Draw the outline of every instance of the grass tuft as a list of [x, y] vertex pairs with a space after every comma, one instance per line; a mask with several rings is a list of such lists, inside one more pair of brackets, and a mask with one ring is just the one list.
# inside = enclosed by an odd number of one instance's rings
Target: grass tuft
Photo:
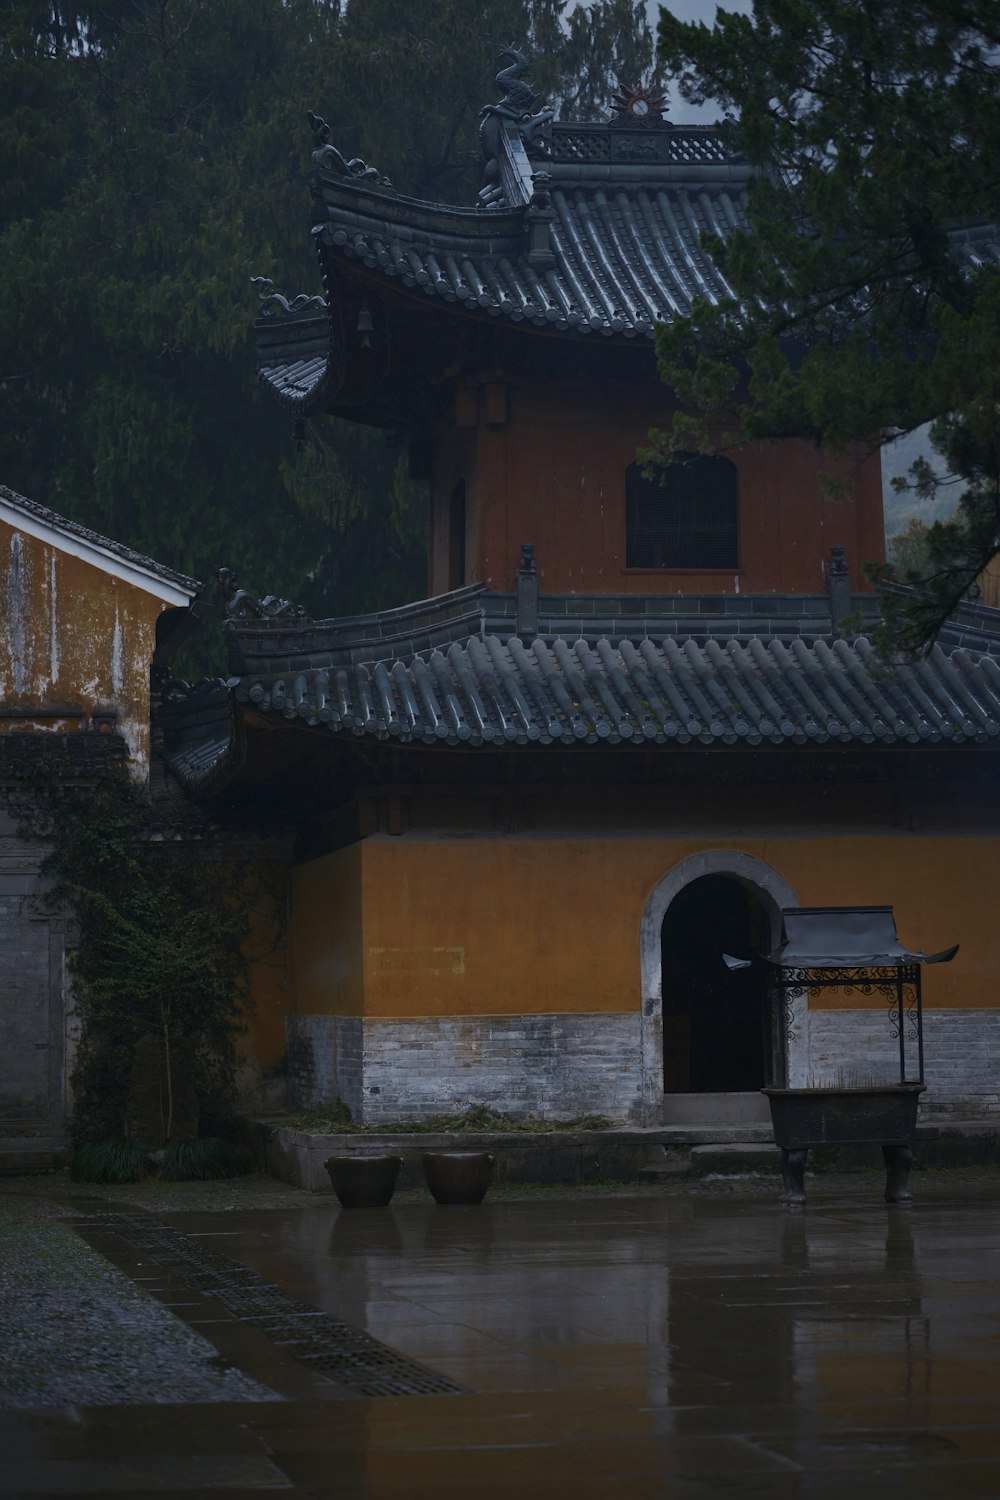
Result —
[[121, 1138], [104, 1141], [91, 1142], [81, 1147], [73, 1156], [69, 1170], [70, 1179], [75, 1182], [99, 1184], [124, 1184], [139, 1182], [148, 1172], [147, 1149], [137, 1142]]
[[215, 1137], [207, 1137], [202, 1139], [174, 1141], [166, 1149], [161, 1168], [161, 1178], [166, 1181], [199, 1181], [233, 1177], [257, 1171], [257, 1161], [249, 1149]]

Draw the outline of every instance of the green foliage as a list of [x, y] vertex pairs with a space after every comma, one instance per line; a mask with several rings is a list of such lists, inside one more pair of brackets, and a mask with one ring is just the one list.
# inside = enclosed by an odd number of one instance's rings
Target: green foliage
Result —
[[927, 574], [929, 561], [927, 545], [928, 525], [918, 517], [911, 517], [903, 528], [887, 539], [887, 550], [894, 574], [902, 583], [913, 582]]
[[[304, 451], [295, 451], [291, 422], [257, 386], [249, 331], [257, 307], [248, 280], [262, 274], [290, 294], [320, 289], [308, 228], [309, 107], [325, 115], [345, 154], [373, 160], [405, 193], [471, 203], [480, 181], [478, 113], [494, 99], [498, 49], [513, 39], [534, 49], [539, 94], [590, 115], [604, 102], [619, 71], [630, 78], [647, 69], [653, 46], [641, 0], [597, 0], [564, 16], [566, 0], [336, 0], [126, 0], [63, 7], [40, 0], [12, 0], [0, 17], [0, 249], [6, 273], [0, 282], [0, 476], [33, 498], [204, 580], [222, 563], [237, 570], [246, 586], [301, 601], [320, 616], [395, 604], [424, 592], [424, 495], [380, 438], [326, 417], [314, 420]], [[209, 594], [202, 665], [220, 607]]]
[[314, 1133], [336, 1133], [383, 1134], [388, 1130], [394, 1133], [529, 1133], [608, 1130], [612, 1122], [601, 1115], [588, 1114], [568, 1119], [549, 1120], [534, 1116], [516, 1118], [485, 1105], [472, 1105], [462, 1112], [436, 1114], [417, 1121], [405, 1120], [386, 1125], [365, 1126], [355, 1123], [347, 1106], [339, 1099], [333, 1106], [318, 1106], [296, 1114], [283, 1115], [275, 1123], [298, 1130]]
[[48, 833], [53, 845], [45, 867], [54, 880], [53, 897], [71, 903], [80, 933], [71, 961], [81, 1033], [74, 1076], [74, 1137], [82, 1143], [123, 1132], [133, 1056], [139, 1041], [149, 1034], [161, 1038], [169, 1097], [178, 1052], [195, 1055], [196, 1087], [204, 1106], [218, 1108], [232, 1084], [236, 1040], [243, 1030], [248, 1003], [246, 976], [251, 915], [259, 893], [248, 887], [246, 871], [237, 863], [215, 861], [154, 822], [146, 794], [121, 773], [113, 773], [87, 798], [62, 798], [48, 804]]
[[[659, 343], [661, 371], [685, 408], [659, 440], [663, 448], [698, 445], [710, 450], [749, 439], [799, 435], [835, 449], [854, 440], [873, 445], [933, 421], [932, 437], [952, 481], [959, 478], [965, 495], [956, 521], [932, 528], [927, 545], [932, 570], [919, 586], [912, 620], [890, 611], [883, 644], [913, 647], [928, 638], [996, 548], [1000, 469], [1000, 266], [960, 267], [949, 247], [949, 225], [1000, 222], [1000, 10], [989, 0], [755, 0], [753, 16], [720, 12], [714, 30], [661, 13], [660, 55], [691, 101], [716, 100], [740, 125], [728, 127], [760, 173], [751, 191], [748, 226], [724, 242], [708, 242], [733, 288], [733, 298], [718, 307], [699, 302], [691, 314], [663, 331]], [[940, 481], [926, 469], [911, 476], [917, 492]]]
[[927, 523], [918, 516], [911, 516], [904, 527], [886, 540], [886, 546], [894, 575], [903, 583], [912, 583], [924, 576], [928, 569], [927, 535], [928, 529]]
[[878, 642], [884, 652], [896, 649], [913, 655], [931, 641], [940, 625], [962, 599], [967, 597], [987, 563], [997, 553], [1000, 534], [1000, 506], [995, 483], [992, 490], [969, 489], [961, 498], [955, 517], [934, 523], [926, 529], [918, 547], [909, 552], [904, 541], [903, 557], [887, 565], [866, 565], [865, 572], [875, 584], [884, 584], [894, 577], [913, 588], [913, 594], [884, 589], [880, 602], [883, 620]]
[[216, 1137], [204, 1137], [196, 1140], [181, 1140], [173, 1142], [166, 1148], [161, 1167], [161, 1175], [164, 1181], [196, 1181], [229, 1178], [256, 1172], [259, 1167], [250, 1149]]
[[82, 1145], [74, 1154], [70, 1164], [69, 1175], [73, 1182], [99, 1184], [126, 1184], [140, 1181], [149, 1171], [148, 1152], [142, 1144], [125, 1138], [95, 1140]]

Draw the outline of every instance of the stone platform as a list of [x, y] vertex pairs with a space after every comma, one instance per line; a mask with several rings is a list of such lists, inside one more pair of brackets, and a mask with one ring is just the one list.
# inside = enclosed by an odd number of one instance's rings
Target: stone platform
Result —
[[[263, 1119], [246, 1121], [247, 1139], [268, 1172], [279, 1180], [312, 1192], [332, 1192], [323, 1162], [336, 1154], [391, 1153], [404, 1157], [400, 1189], [417, 1188], [423, 1184], [421, 1158], [424, 1152], [447, 1150], [491, 1150], [496, 1156], [495, 1183], [503, 1187], [530, 1183], [581, 1186], [606, 1182], [649, 1182], [681, 1176], [742, 1175], [751, 1172], [779, 1175], [780, 1160], [770, 1123], [664, 1125], [659, 1127], [582, 1131], [483, 1133], [310, 1133]], [[988, 1120], [918, 1124], [914, 1155], [916, 1167], [991, 1166], [1000, 1164], [1000, 1123]], [[821, 1172], [866, 1170], [882, 1163], [878, 1149], [861, 1146], [823, 1147], [812, 1153], [811, 1166]]]

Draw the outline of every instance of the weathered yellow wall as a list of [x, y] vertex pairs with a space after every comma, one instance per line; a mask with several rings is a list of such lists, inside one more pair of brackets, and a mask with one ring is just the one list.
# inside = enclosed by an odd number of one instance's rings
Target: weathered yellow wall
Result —
[[362, 939], [362, 856], [365, 845], [356, 845], [296, 867], [292, 874], [289, 920], [290, 972], [294, 1010], [301, 1014], [361, 1015], [364, 1011]]
[[902, 940], [931, 951], [959, 941], [963, 949], [953, 964], [925, 972], [925, 1000], [932, 1007], [991, 1007], [999, 1002], [1000, 938], [992, 893], [1000, 860], [1000, 837], [969, 838], [887, 835], [881, 837], [725, 839], [425, 839], [378, 837], [294, 871], [291, 930], [294, 1006], [297, 1011], [392, 1016], [631, 1011], [639, 1005], [639, 926], [645, 902], [658, 882], [681, 860], [711, 848], [736, 848], [767, 863], [788, 881], [804, 905], [892, 904]]
[[[20, 728], [52, 730], [85, 727], [95, 709], [116, 708], [116, 727], [127, 743], [136, 775], [149, 774], [149, 670], [155, 646], [156, 620], [166, 606], [159, 598], [0, 520], [0, 593], [4, 602], [0, 624], [0, 699], [5, 711], [0, 730]], [[30, 712], [61, 704], [79, 706], [83, 715], [73, 719], [44, 713], [33, 719]]]

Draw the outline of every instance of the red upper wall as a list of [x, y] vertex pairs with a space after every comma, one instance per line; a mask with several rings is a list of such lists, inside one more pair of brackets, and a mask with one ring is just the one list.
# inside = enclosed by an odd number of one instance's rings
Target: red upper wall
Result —
[[[880, 456], [832, 458], [801, 439], [754, 443], [727, 454], [737, 468], [739, 487], [739, 566], [735, 569], [708, 571], [626, 568], [625, 474], [652, 428], [665, 422], [664, 392], [580, 387], [494, 382], [458, 389], [454, 417], [438, 435], [433, 458], [429, 583], [431, 595], [474, 580], [497, 590], [512, 589], [522, 541], [535, 542], [540, 587], [545, 591], [590, 593], [813, 592], [823, 589], [832, 545], [844, 546], [856, 591], [865, 588], [859, 565], [884, 558]], [[464, 485], [464, 570], [461, 559], [459, 485]], [[841, 482], [831, 489], [823, 475]]]

